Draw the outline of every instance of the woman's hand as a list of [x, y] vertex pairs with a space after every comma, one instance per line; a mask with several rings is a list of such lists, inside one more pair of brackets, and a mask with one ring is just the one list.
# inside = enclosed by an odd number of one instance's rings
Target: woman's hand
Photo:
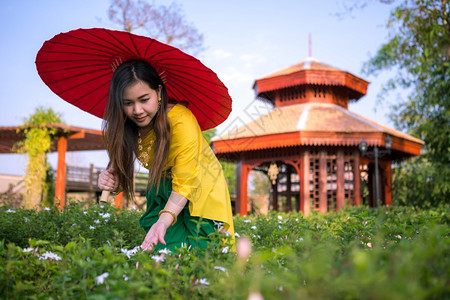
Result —
[[140, 247], [144, 250], [153, 250], [155, 245], [157, 245], [159, 241], [164, 245], [166, 245], [164, 238], [167, 229], [171, 224], [174, 218], [169, 214], [163, 213], [155, 224], [151, 227], [146, 236]]
[[99, 175], [98, 181], [98, 185], [101, 190], [112, 192], [117, 190], [119, 183], [118, 176], [114, 169], [110, 168], [106, 170], [102, 170], [100, 174]]

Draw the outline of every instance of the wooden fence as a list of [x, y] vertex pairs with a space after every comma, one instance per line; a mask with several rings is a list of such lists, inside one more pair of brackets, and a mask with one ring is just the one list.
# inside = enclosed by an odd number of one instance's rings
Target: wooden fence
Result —
[[[66, 173], [66, 193], [73, 192], [85, 192], [99, 194], [101, 193], [101, 189], [98, 186], [98, 179], [100, 172], [104, 169], [95, 167], [92, 163], [89, 168], [78, 167], [74, 166], [67, 166]], [[135, 173], [135, 193], [144, 196], [146, 191], [148, 178], [148, 174], [144, 173]]]

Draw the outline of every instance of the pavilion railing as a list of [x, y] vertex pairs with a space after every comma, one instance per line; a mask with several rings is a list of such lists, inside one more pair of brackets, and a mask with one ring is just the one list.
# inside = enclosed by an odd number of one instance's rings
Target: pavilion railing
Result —
[[[90, 192], [99, 193], [102, 191], [98, 186], [98, 179], [99, 175], [103, 168], [94, 167], [92, 163], [89, 168], [84, 167], [70, 166], [68, 164], [66, 171], [66, 192]], [[147, 187], [148, 174], [144, 173], [135, 173], [135, 193], [140, 195], [144, 195]]]

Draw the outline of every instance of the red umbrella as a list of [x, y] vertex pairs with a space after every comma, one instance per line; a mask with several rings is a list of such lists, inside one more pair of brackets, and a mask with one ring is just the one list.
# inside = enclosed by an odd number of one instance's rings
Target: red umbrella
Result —
[[66, 101], [98, 117], [103, 117], [111, 78], [115, 69], [123, 62], [134, 59], [141, 59], [146, 61], [154, 67], [164, 82], [169, 97], [179, 102], [187, 102], [189, 108], [196, 117], [202, 130], [212, 128], [223, 122], [228, 116], [231, 111], [231, 98], [228, 94], [228, 90], [213, 71], [204, 65], [197, 59], [173, 47], [150, 38], [136, 35], [126, 32], [97, 28], [91, 29], [79, 29], [59, 34], [43, 44], [36, 57], [36, 64], [39, 75], [52, 91]]

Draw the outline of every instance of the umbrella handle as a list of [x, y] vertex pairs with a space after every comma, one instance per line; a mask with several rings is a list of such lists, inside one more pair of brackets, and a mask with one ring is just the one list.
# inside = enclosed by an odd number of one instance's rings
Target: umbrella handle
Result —
[[103, 190], [101, 195], [100, 202], [108, 202], [108, 197], [109, 199], [110, 192], [108, 191]]

